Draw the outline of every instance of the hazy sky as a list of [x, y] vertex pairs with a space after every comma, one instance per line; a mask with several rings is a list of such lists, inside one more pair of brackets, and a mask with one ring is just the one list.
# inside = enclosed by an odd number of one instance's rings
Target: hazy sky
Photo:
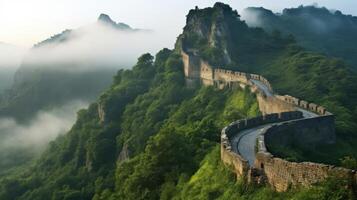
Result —
[[[194, 8], [195, 4], [202, 8], [203, 7], [211, 6], [217, 1], [209, 0], [132, 0], [128, 1], [120, 0], [0, 0], [0, 41], [27, 47], [65, 29], [72, 29], [95, 21], [101, 12], [108, 14], [116, 21], [124, 22], [134, 27], [152, 29], [156, 31], [164, 32], [172, 37], [172, 44], [184, 25], [185, 21], [185, 17], [189, 9]], [[337, 9], [348, 14], [357, 15], [357, 0], [230, 0], [222, 2], [228, 3], [235, 9], [239, 11], [249, 6], [261, 6], [278, 12], [287, 7], [295, 7], [302, 4], [309, 5], [316, 3], [320, 6], [324, 6], [330, 9]]]

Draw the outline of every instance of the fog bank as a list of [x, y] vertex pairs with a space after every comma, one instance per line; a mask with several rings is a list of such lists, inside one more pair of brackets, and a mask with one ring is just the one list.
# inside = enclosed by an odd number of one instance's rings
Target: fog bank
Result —
[[64, 70], [89, 70], [99, 68], [111, 67], [120, 68], [129, 68], [134, 65], [138, 57], [144, 53], [148, 52], [154, 54], [164, 47], [174, 46], [168, 43], [169, 40], [165, 40], [164, 34], [153, 31], [143, 30], [123, 30], [115, 28], [112, 26], [101, 23], [95, 23], [90, 25], [74, 30], [64, 34], [59, 38], [51, 42], [45, 43], [34, 48], [26, 55], [25, 64], [33, 66], [41, 66], [46, 67], [57, 66], [62, 63]]
[[71, 126], [74, 124], [76, 117], [76, 113], [78, 110], [86, 107], [88, 103], [80, 101], [76, 101], [48, 111], [39, 111], [35, 117], [27, 124], [21, 124], [10, 118], [0, 118], [0, 168], [18, 162], [17, 157], [21, 157], [22, 158], [31, 155], [35, 155], [41, 152], [47, 145], [51, 141], [55, 139], [58, 135], [63, 134], [70, 130]]

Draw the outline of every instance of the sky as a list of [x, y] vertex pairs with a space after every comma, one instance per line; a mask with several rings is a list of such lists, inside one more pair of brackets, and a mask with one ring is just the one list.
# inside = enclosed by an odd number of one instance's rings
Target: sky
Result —
[[[185, 17], [190, 9], [194, 8], [196, 5], [201, 8], [211, 6], [217, 1], [209, 0], [132, 0], [128, 1], [120, 0], [20, 0], [0, 0], [0, 41], [24, 47], [30, 47], [34, 44], [66, 29], [73, 29], [91, 23], [95, 22], [100, 13], [105, 13], [111, 16], [114, 21], [128, 23], [131, 27], [150, 29], [167, 34], [172, 40], [172, 45], [181, 31], [185, 23]], [[335, 9], [340, 10], [346, 14], [357, 15], [357, 0], [255, 0], [222, 0], [221, 2], [228, 3], [239, 12], [245, 8], [251, 6], [257, 6], [267, 8], [279, 13], [283, 8], [295, 7], [302, 5], [310, 5], [316, 3], [320, 6], [324, 6], [330, 9]]]

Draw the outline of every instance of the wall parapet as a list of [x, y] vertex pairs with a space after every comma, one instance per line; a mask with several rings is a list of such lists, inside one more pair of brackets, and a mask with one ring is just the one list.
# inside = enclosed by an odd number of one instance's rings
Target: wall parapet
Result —
[[[305, 120], [312, 120], [310, 119], [301, 119], [299, 120], [291, 121], [272, 126], [264, 131], [258, 138], [258, 153], [257, 151], [254, 167], [264, 172], [268, 183], [277, 191], [286, 191], [291, 187], [310, 186], [325, 179], [330, 176], [333, 176], [347, 180], [351, 188], [356, 187], [357, 183], [356, 177], [357, 175], [355, 170], [318, 163], [308, 162], [292, 162], [276, 157], [269, 152], [266, 143], [270, 138], [278, 138], [273, 134], [283, 127], [289, 125], [289, 123], [300, 123]], [[332, 116], [323, 116], [319, 118], [326, 118]]]
[[271, 114], [261, 116], [248, 119], [239, 120], [232, 123], [222, 129], [221, 136], [221, 158], [223, 162], [227, 165], [232, 167], [237, 176], [246, 180], [251, 169], [247, 160], [242, 157], [239, 153], [233, 152], [232, 144], [231, 141], [231, 137], [236, 134], [239, 134], [240, 131], [264, 124], [274, 123], [279, 122], [296, 119], [300, 119], [303, 117], [301, 111], [290, 111], [292, 112], [287, 112]]
[[[193, 52], [186, 52], [182, 50], [181, 52], [184, 64], [184, 69], [185, 75], [188, 80], [188, 83], [193, 83], [192, 79], [200, 80], [203, 85], [213, 85], [219, 88], [230, 87], [236, 82], [243, 83], [244, 85], [248, 85], [255, 88], [255, 84], [249, 80], [256, 80], [262, 82], [273, 94], [273, 89], [268, 79], [260, 75], [243, 72], [236, 71], [223, 69], [218, 67], [211, 66], [208, 62], [203, 60]], [[332, 113], [328, 112], [326, 108], [311, 102], [288, 95], [275, 95], [273, 96], [282, 101], [292, 105], [312, 112], [319, 115], [333, 115]], [[258, 91], [262, 96], [266, 96], [262, 92], [258, 90]]]
[[[257, 94], [260, 110], [264, 115], [249, 119], [240, 120], [233, 122], [222, 130], [221, 137], [221, 158], [224, 163], [232, 167], [238, 177], [242, 177], [249, 181], [252, 174], [263, 173], [268, 183], [278, 191], [283, 191], [292, 186], [309, 186], [315, 183], [323, 180], [330, 175], [335, 175], [352, 180], [352, 185], [357, 186], [357, 175], [355, 171], [330, 165], [308, 162], [292, 162], [276, 157], [269, 152], [265, 142], [273, 141], [277, 138], [284, 142], [289, 137], [294, 137], [294, 134], [302, 136], [307, 144], [330, 143], [335, 141], [334, 116], [322, 106], [288, 95], [280, 95], [274, 94], [271, 84], [266, 78], [260, 75], [223, 69], [218, 67], [213, 67], [194, 53], [188, 53], [181, 51], [184, 65], [184, 70], [187, 81], [191, 85], [196, 81], [204, 85], [211, 85], [221, 89], [225, 87], [233, 87], [238, 84], [241, 87], [250, 86], [251, 91]], [[253, 167], [249, 166], [249, 162], [239, 154], [234, 152], [232, 147], [231, 140], [233, 136], [239, 136], [240, 132], [245, 129], [249, 129], [264, 124], [273, 124], [277, 123], [280, 125], [275, 125], [265, 130], [263, 134], [259, 136], [257, 140], [258, 150], [256, 154], [256, 159]], [[300, 109], [317, 114], [304, 119]], [[252, 80], [257, 80], [267, 88], [269, 95]], [[283, 129], [289, 129], [289, 134], [282, 135]], [[290, 130], [297, 130], [292, 132]]]
[[303, 100], [300, 99], [289, 95], [279, 96], [281, 95], [276, 95], [276, 97], [286, 102], [294, 105], [298, 107], [303, 109], [308, 110], [319, 115], [332, 115], [332, 113], [328, 112], [325, 107]]

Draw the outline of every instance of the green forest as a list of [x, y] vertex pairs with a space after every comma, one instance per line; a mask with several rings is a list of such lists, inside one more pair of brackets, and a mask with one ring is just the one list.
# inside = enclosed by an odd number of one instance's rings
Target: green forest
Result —
[[[41, 157], [25, 166], [15, 168], [0, 177], [0, 199], [13, 200], [62, 200], [167, 199], [280, 199], [313, 200], [324, 199], [335, 200], [356, 199], [356, 194], [347, 185], [345, 181], [334, 176], [309, 188], [294, 188], [282, 193], [275, 192], [268, 186], [260, 186], [249, 184], [237, 179], [234, 173], [220, 161], [220, 132], [223, 127], [236, 120], [260, 115], [258, 104], [255, 96], [249, 89], [229, 88], [220, 90], [212, 86], [191, 88], [186, 87], [180, 49], [194, 49], [213, 65], [221, 65], [228, 69], [237, 70], [262, 74], [270, 80], [275, 91], [282, 94], [290, 94], [322, 105], [336, 115], [337, 143], [312, 150], [293, 146], [289, 148], [276, 147], [272, 150], [279, 156], [298, 161], [304, 160], [328, 163], [357, 169], [357, 76], [344, 61], [308, 51], [296, 43], [293, 36], [283, 36], [277, 32], [269, 33], [260, 28], [249, 28], [228, 5], [217, 3], [214, 7], [190, 11], [183, 33], [179, 36], [174, 49], [163, 49], [155, 55], [145, 54], [139, 57], [132, 69], [118, 71], [114, 77], [111, 86], [102, 93], [98, 100], [85, 109], [78, 111], [76, 122], [68, 133], [51, 142]], [[196, 32], [201, 28], [205, 34], [201, 35]], [[216, 29], [225, 34], [215, 35]]]

